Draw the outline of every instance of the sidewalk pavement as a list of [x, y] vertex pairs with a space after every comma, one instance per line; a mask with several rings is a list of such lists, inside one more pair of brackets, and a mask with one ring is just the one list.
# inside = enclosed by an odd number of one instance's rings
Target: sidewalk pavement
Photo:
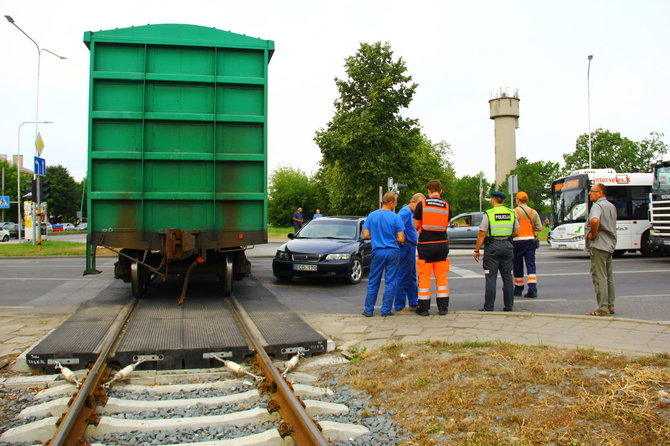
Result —
[[[375, 316], [370, 318], [359, 315], [308, 314], [301, 315], [309, 324], [329, 338], [334, 340], [337, 348], [344, 350], [354, 347], [371, 349], [392, 343], [411, 343], [429, 341], [458, 342], [469, 341], [499, 341], [531, 345], [544, 345], [568, 348], [592, 348], [596, 350], [633, 356], [651, 356], [657, 354], [670, 354], [670, 323], [655, 322], [618, 318], [524, 313], [478, 312], [463, 311], [441, 316], [434, 314], [428, 317], [420, 317], [412, 313], [400, 313], [390, 317]], [[16, 314], [0, 309], [0, 318], [3, 322], [0, 329], [0, 368], [12, 362], [17, 355], [24, 353], [66, 319], [67, 315], [56, 316]], [[28, 370], [19, 359], [16, 370]]]

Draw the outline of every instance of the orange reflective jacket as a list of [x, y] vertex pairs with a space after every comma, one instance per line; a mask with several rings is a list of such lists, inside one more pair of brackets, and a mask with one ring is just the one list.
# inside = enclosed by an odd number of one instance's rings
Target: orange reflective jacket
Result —
[[448, 203], [437, 196], [432, 196], [422, 201], [422, 215], [419, 239], [419, 243], [431, 243], [447, 241], [447, 228], [450, 218], [450, 211]]

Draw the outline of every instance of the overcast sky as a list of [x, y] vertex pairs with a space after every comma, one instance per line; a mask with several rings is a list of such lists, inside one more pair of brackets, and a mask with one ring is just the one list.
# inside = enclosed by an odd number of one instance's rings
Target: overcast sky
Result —
[[[396, 56], [404, 58], [410, 75], [419, 86], [406, 116], [419, 119], [425, 134], [435, 142], [443, 140], [452, 146], [454, 163], [458, 176], [483, 171], [490, 181], [494, 176], [493, 122], [489, 118], [488, 99], [503, 86], [519, 91], [521, 116], [517, 137], [517, 157], [524, 156], [533, 161], [546, 160], [561, 161], [564, 153], [573, 151], [577, 137], [588, 130], [587, 55], [594, 54], [590, 75], [591, 97], [591, 129], [605, 128], [637, 141], [654, 131], [666, 134], [663, 140], [670, 144], [670, 2], [666, 0], [612, 1], [432, 1], [356, 0], [326, 1], [244, 1], [164, 0], [66, 1], [0, 0], [0, 13], [9, 16], [42, 47], [68, 58], [62, 61], [43, 51], [41, 61], [39, 119], [55, 122], [39, 127], [46, 145], [43, 155], [49, 165], [63, 164], [77, 180], [86, 174], [89, 51], [82, 42], [84, 32], [158, 23], [182, 23], [206, 26], [275, 41], [275, 52], [269, 66], [269, 171], [286, 164], [313, 174], [321, 157], [312, 137], [332, 118], [337, 91], [333, 79], [344, 75], [344, 59], [356, 52], [361, 42], [388, 41]], [[16, 154], [19, 123], [35, 120], [37, 71], [37, 51], [33, 43], [3, 18], [0, 24], [0, 154]], [[22, 127], [20, 144], [26, 167], [32, 168], [35, 128], [29, 124]]]

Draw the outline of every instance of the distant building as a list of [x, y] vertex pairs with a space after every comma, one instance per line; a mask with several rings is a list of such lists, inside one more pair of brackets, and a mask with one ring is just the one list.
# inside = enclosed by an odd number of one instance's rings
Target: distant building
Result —
[[[34, 174], [33, 170], [31, 170], [23, 166], [23, 155], [11, 154], [11, 160], [10, 165], [16, 168], [17, 164], [20, 166], [20, 172], [27, 174]], [[8, 155], [4, 154], [0, 154], [0, 161], [8, 161]]]

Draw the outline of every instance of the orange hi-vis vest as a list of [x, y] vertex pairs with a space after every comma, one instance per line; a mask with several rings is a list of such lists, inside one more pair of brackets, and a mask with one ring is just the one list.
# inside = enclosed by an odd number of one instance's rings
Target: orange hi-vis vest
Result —
[[518, 207], [515, 210], [517, 215], [519, 223], [519, 234], [512, 239], [516, 241], [525, 240], [532, 240], [536, 238], [531, 217], [535, 211], [531, 209], [527, 216], [525, 212], [522, 208]]
[[[440, 198], [438, 194], [422, 201], [422, 216], [419, 239], [419, 244], [432, 243], [442, 243], [447, 241], [447, 228], [450, 218], [450, 211], [448, 203]], [[420, 237], [422, 233], [424, 236]]]

